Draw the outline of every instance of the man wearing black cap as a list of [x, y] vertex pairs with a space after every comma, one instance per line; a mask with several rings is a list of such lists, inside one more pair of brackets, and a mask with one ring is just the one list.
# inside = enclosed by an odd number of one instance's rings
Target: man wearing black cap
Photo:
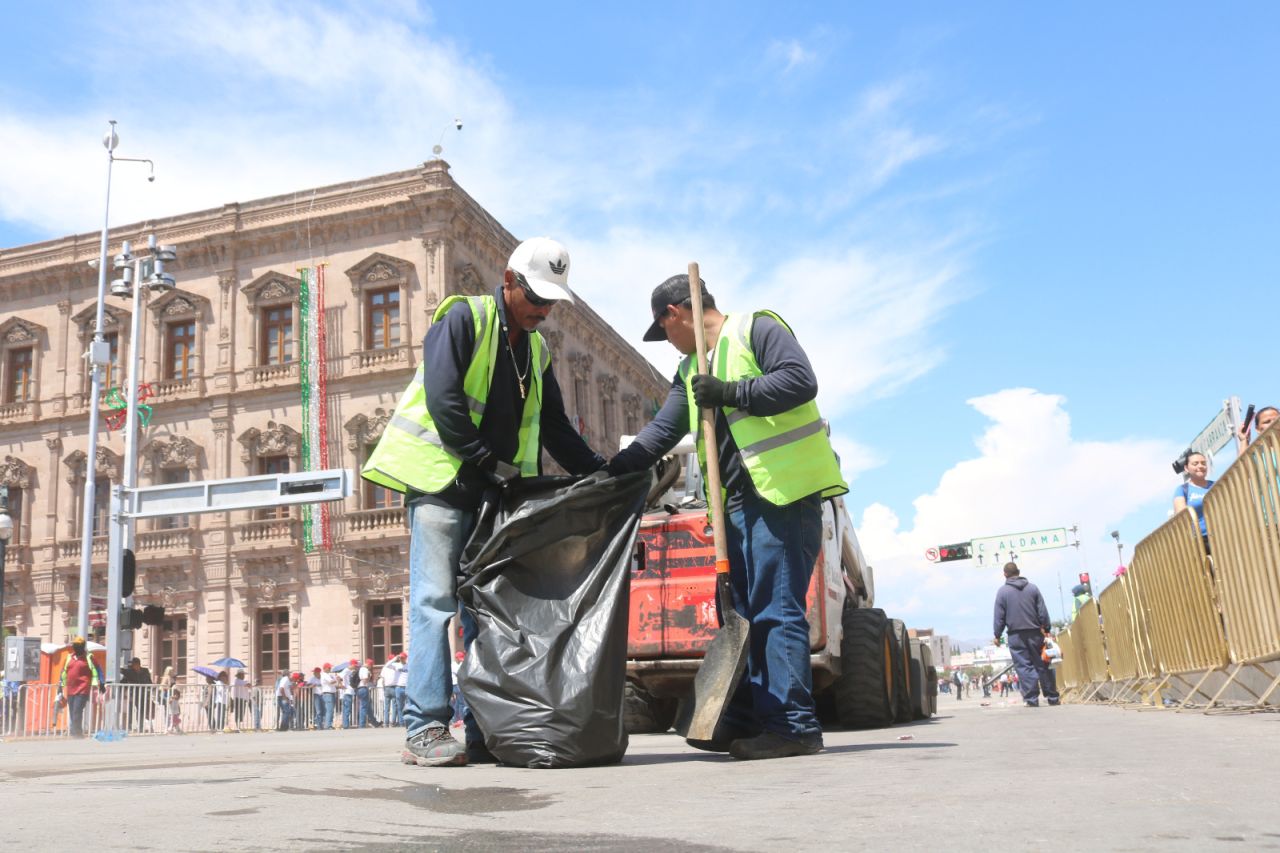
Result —
[[786, 323], [771, 311], [722, 315], [702, 281], [703, 327], [708, 348], [709, 375], [696, 375], [694, 322], [688, 275], [676, 275], [660, 284], [650, 297], [653, 322], [643, 338], [647, 341], [667, 340], [684, 356], [662, 408], [629, 446], [609, 461], [610, 474], [622, 474], [651, 466], [690, 432], [696, 435], [699, 461], [705, 473], [706, 461], [698, 407], [714, 407], [732, 584], [737, 605], [750, 624], [747, 670], [712, 740], [692, 744], [713, 751], [727, 751], [740, 760], [811, 754], [822, 749], [822, 731], [816, 717], [812, 689], [805, 598], [822, 537], [822, 499], [848, 491], [816, 405], [817, 381], [806, 355]]
[[[404, 763], [435, 768], [494, 760], [472, 715], [467, 715], [464, 747], [450, 734], [452, 684], [448, 624], [457, 611], [456, 581], [462, 549], [486, 490], [517, 478], [538, 476], [543, 447], [568, 473], [585, 475], [603, 467], [605, 460], [591, 450], [567, 418], [547, 343], [538, 330], [558, 303], [575, 301], [568, 284], [569, 254], [559, 241], [537, 236], [519, 244], [510, 256], [500, 285], [488, 296], [449, 296], [436, 310], [424, 340], [422, 362], [361, 474], [365, 479], [404, 493], [409, 510], [410, 544], [409, 630], [413, 656], [410, 662], [404, 714], [408, 736], [401, 756]], [[472, 642], [476, 625], [465, 610], [460, 612], [465, 644]]]

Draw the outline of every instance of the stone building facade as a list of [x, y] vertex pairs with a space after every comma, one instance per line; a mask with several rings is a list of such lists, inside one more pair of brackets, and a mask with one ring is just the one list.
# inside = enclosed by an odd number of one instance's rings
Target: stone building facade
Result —
[[[416, 169], [113, 229], [110, 252], [115, 255], [123, 239], [143, 246], [149, 233], [178, 248], [175, 289], [145, 300], [138, 349], [154, 415], [139, 437], [139, 486], [298, 470], [302, 428], [298, 354], [300, 267], [325, 263], [329, 466], [359, 469], [380, 435], [421, 355], [421, 339], [436, 307], [447, 295], [491, 293], [517, 240], [453, 181], [445, 161], [433, 160]], [[163, 604], [165, 624], [136, 631], [135, 651], [157, 675], [171, 664], [181, 673], [229, 654], [250, 664], [252, 678], [264, 684], [281, 672], [355, 657], [384, 659], [407, 643], [408, 539], [399, 497], [361, 481], [356, 495], [332, 509], [333, 549], [304, 551], [299, 510], [235, 512], [138, 521], [136, 604]], [[8, 486], [16, 530], [8, 551], [3, 625], [16, 633], [61, 642], [75, 626], [81, 555], [82, 498], [87, 466], [95, 465], [98, 493], [93, 554], [95, 607], [105, 606], [107, 490], [121, 479], [124, 448], [122, 433], [102, 430], [95, 459], [86, 457], [91, 384], [83, 355], [94, 329], [99, 234], [84, 234], [0, 251], [0, 483]], [[581, 301], [556, 308], [545, 330], [568, 408], [591, 445], [607, 455], [623, 433], [635, 434], [667, 387], [632, 346]], [[114, 357], [107, 385], [122, 387], [135, 343], [129, 340], [131, 302], [109, 296], [104, 327]]]

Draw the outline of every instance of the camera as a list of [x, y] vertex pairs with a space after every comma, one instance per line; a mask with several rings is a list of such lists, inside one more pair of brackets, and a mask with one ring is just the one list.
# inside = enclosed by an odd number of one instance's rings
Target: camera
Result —
[[1172, 463], [1173, 471], [1177, 474], [1184, 474], [1188, 460], [1193, 451], [1189, 446]]
[[455, 128], [460, 131], [463, 125], [462, 119], [459, 118], [455, 119]]

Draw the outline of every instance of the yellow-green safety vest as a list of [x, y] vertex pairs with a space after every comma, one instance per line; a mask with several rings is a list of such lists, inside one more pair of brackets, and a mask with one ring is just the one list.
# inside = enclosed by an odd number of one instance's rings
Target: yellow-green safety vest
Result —
[[[363, 478], [399, 492], [415, 491], [430, 494], [440, 492], [454, 481], [462, 463], [461, 456], [443, 443], [428, 409], [424, 380], [425, 368], [421, 364], [404, 392], [378, 443], [361, 471]], [[466, 297], [455, 295], [444, 300], [433, 315], [433, 323], [441, 320], [455, 303], [464, 300], [469, 303], [475, 326], [475, 346], [462, 384], [472, 422], [478, 427], [483, 417], [493, 377], [501, 332], [497, 319], [497, 303], [493, 296]], [[539, 473], [542, 376], [552, 358], [540, 333], [533, 331], [528, 334], [533, 370], [519, 428], [517, 456], [514, 462], [522, 477], [533, 477]]]
[[[847, 493], [848, 487], [841, 474], [838, 459], [830, 444], [827, 428], [813, 400], [780, 414], [769, 416], [754, 416], [734, 407], [723, 407], [729, 430], [737, 446], [740, 459], [759, 495], [774, 505], [784, 506], [816, 493], [825, 498]], [[751, 347], [751, 330], [756, 316], [770, 316], [790, 332], [790, 327], [775, 313], [767, 311], [726, 315], [719, 336], [710, 355], [710, 374], [723, 381], [735, 381], [763, 375]], [[706, 455], [699, 414], [692, 388], [693, 356], [688, 356], [681, 365], [680, 372], [686, 387], [691, 432], [696, 438], [698, 460], [706, 483]]]

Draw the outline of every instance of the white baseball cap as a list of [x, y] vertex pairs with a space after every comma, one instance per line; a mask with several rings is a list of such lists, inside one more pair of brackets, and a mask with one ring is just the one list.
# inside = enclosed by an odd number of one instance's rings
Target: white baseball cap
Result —
[[521, 242], [511, 254], [507, 267], [520, 275], [535, 294], [543, 299], [564, 300], [574, 304], [576, 298], [568, 286], [568, 275], [570, 264], [569, 254], [563, 244], [548, 237], [535, 237]]

